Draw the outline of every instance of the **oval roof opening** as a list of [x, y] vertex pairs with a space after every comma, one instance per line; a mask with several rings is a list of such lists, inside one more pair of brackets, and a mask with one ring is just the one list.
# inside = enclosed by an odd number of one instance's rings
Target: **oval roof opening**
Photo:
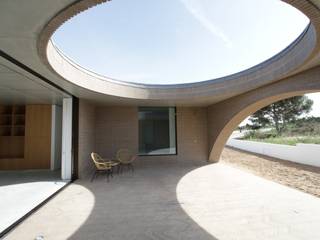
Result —
[[227, 76], [250, 68], [272, 57], [290, 45], [305, 29], [309, 23], [309, 19], [297, 9], [279, 0], [226, 0], [222, 1], [214, 0], [114, 0], [100, 5], [79, 14], [61, 26], [55, 33], [52, 38], [58, 48], [67, 56], [80, 66], [98, 74], [121, 81], [148, 84], [177, 84], [199, 82]]

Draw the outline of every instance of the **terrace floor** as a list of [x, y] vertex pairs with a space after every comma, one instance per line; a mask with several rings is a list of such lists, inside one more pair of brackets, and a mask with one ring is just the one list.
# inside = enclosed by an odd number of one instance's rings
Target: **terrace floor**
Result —
[[137, 162], [134, 174], [125, 171], [123, 175], [115, 176], [108, 184], [102, 176], [92, 183], [86, 180], [79, 180], [70, 185], [53, 199], [7, 235], [5, 239], [34, 239], [38, 236], [42, 236], [46, 240], [72, 239], [77, 240], [99, 240], [103, 239], [114, 240], [176, 239], [187, 240], [230, 240], [273, 239], [278, 240], [288, 239], [292, 240], [301, 239], [320, 239], [320, 198], [259, 177], [226, 164], [222, 163], [201, 166], [192, 162], [161, 162], [150, 161], [146, 162]]

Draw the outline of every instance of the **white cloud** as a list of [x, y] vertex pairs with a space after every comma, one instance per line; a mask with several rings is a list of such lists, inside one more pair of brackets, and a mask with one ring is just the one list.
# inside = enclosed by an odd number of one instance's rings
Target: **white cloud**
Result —
[[195, 19], [201, 23], [208, 31], [216, 37], [219, 37], [225, 44], [228, 48], [232, 48], [232, 42], [228, 36], [217, 26], [211, 21], [210, 20], [205, 12], [201, 6], [198, 0], [180, 0], [181, 2], [185, 7], [192, 15]]

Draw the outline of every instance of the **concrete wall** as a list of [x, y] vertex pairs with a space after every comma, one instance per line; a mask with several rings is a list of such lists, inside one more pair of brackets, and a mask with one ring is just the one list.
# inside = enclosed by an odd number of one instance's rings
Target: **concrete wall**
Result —
[[[115, 157], [117, 150], [121, 148], [128, 148], [137, 153], [138, 151], [138, 107], [97, 107], [83, 100], [80, 100], [79, 107], [79, 174], [80, 178], [88, 176], [92, 171], [93, 165], [90, 158], [90, 152], [95, 151], [104, 157], [109, 158]], [[150, 156], [138, 157], [142, 161], [158, 160], [159, 161], [166, 160], [197, 161], [208, 161], [207, 125], [207, 109], [197, 107], [193, 108], [183, 107], [177, 109], [177, 140], [178, 154], [169, 156]]]
[[94, 165], [92, 163], [90, 153], [96, 150], [95, 145], [95, 136], [96, 138], [95, 129], [95, 121], [96, 117], [95, 112], [95, 106], [85, 101], [80, 99], [79, 104], [79, 153], [78, 165], [79, 177], [82, 178], [88, 177], [92, 173]]
[[290, 161], [298, 163], [310, 165], [320, 167], [320, 145], [312, 144], [297, 144], [296, 146], [292, 146], [276, 144], [265, 143], [257, 142], [242, 140], [232, 139], [230, 138], [227, 143], [227, 145], [239, 149], [268, 156]]
[[128, 148], [134, 152], [138, 152], [138, 112], [137, 107], [97, 107], [96, 110], [96, 117], [95, 121], [96, 135], [95, 141], [96, 147], [96, 151], [101, 155], [105, 157], [115, 157], [117, 151], [121, 148]]
[[207, 108], [186, 108], [177, 108], [177, 128], [178, 150], [178, 158], [183, 160], [208, 161], [207, 122]]
[[[137, 153], [138, 151], [138, 142], [139, 138], [138, 133], [138, 107], [98, 107], [96, 110], [96, 148], [97, 152], [106, 157], [114, 157], [118, 149], [123, 148], [128, 148]], [[183, 160], [208, 161], [207, 128], [207, 117], [206, 108], [190, 108], [184, 107], [182, 108], [177, 108], [177, 139], [178, 155], [166, 156], [150, 156], [140, 157], [141, 160], [156, 159], [160, 160], [162, 159]]]

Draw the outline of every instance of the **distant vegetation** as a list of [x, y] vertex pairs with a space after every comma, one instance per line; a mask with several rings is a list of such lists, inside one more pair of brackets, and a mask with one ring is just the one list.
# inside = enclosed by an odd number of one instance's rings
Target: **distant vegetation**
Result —
[[294, 120], [287, 123], [286, 128], [282, 130], [281, 134], [278, 133], [274, 127], [270, 124], [263, 127], [257, 128], [256, 126], [252, 126], [248, 125], [240, 129], [242, 130], [246, 130], [244, 136], [240, 139], [255, 141], [273, 143], [277, 144], [294, 145], [298, 143], [320, 144], [320, 117], [310, 117], [308, 118], [303, 118]]
[[268, 125], [273, 127], [277, 132], [277, 136], [281, 135], [283, 131], [285, 131], [289, 123], [294, 121], [298, 119], [303, 114], [309, 113], [311, 110], [313, 105], [313, 101], [306, 96], [296, 96], [291, 98], [285, 99], [271, 104], [259, 110], [252, 115], [249, 119], [255, 127], [264, 127]]
[[320, 144], [320, 118], [315, 117], [301, 118], [302, 115], [311, 112], [313, 101], [304, 96], [297, 96], [291, 98], [279, 101], [261, 109], [252, 115], [249, 119], [252, 124], [248, 124], [243, 127], [239, 127], [239, 131], [246, 130], [245, 133], [241, 139], [264, 142], [279, 144], [294, 145], [298, 143], [305, 143]]

